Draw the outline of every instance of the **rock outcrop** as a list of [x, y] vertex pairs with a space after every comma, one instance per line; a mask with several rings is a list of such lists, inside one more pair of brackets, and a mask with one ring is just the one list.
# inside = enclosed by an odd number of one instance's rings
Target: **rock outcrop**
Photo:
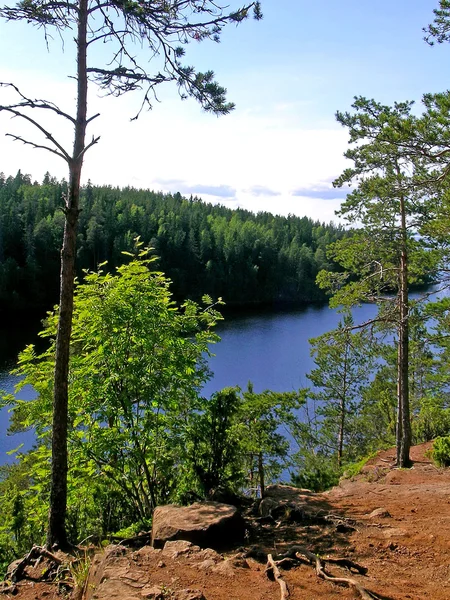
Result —
[[245, 529], [245, 521], [234, 506], [215, 502], [194, 503], [196, 504], [185, 507], [174, 505], [161, 506], [156, 508], [153, 515], [152, 544], [155, 548], [162, 548], [167, 541], [180, 540], [185, 540], [204, 548], [224, 549], [231, 544], [239, 543], [244, 539]]

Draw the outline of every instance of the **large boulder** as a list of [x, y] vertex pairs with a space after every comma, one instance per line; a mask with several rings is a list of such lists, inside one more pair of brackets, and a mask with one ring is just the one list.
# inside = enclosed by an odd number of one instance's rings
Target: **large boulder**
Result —
[[185, 540], [204, 548], [222, 549], [242, 541], [245, 533], [245, 521], [234, 506], [215, 502], [203, 502], [184, 507], [173, 505], [160, 506], [155, 509], [153, 517], [152, 544], [154, 548], [162, 548], [167, 541], [178, 540]]

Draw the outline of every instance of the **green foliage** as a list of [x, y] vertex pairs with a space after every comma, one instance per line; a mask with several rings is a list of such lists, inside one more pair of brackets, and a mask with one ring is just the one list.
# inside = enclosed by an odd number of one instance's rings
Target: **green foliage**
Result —
[[413, 421], [413, 441], [418, 444], [429, 441], [441, 436], [449, 435], [450, 431], [450, 409], [437, 406], [432, 403], [423, 405]]
[[362, 470], [369, 460], [377, 454], [374, 452], [364, 457], [355, 463], [349, 464], [345, 466], [344, 475], [345, 478], [350, 479], [358, 475]]
[[[363, 391], [359, 414], [354, 424], [354, 431], [359, 433], [355, 438], [355, 458], [363, 457], [374, 451], [395, 445], [397, 409], [397, 387], [395, 362], [393, 366], [384, 362], [386, 358], [386, 347], [380, 346], [379, 362], [371, 380]], [[388, 353], [395, 357], [395, 350], [388, 346]]]
[[69, 568], [71, 576], [75, 584], [76, 590], [83, 590], [85, 584], [88, 578], [91, 565], [91, 559], [89, 555], [85, 549], [84, 555], [79, 558], [73, 559], [69, 564]]
[[259, 487], [260, 494], [263, 495], [266, 482], [274, 481], [290, 463], [289, 457], [290, 449], [290, 444], [287, 438], [280, 432], [284, 430], [290, 432], [295, 425], [297, 418], [297, 412], [304, 402], [304, 395], [298, 392], [290, 392], [279, 393], [267, 390], [258, 394], [254, 392], [253, 385], [249, 382], [247, 390], [243, 393], [242, 400], [238, 414], [238, 425], [241, 457], [243, 461], [243, 468], [247, 475], [247, 484], [250, 488]]
[[442, 467], [446, 467], [450, 466], [450, 435], [445, 437], [439, 437], [434, 441], [432, 449], [432, 456], [437, 465]]
[[450, 38], [450, 0], [439, 0], [439, 9], [434, 9], [434, 21], [425, 30], [427, 35], [425, 39], [431, 45], [433, 45], [435, 40], [439, 43], [449, 42]]
[[37, 449], [25, 455], [18, 455], [19, 462], [0, 466], [0, 510], [2, 517], [0, 524], [0, 576], [5, 573], [6, 568], [16, 557], [27, 553], [33, 544], [42, 544], [45, 540], [46, 500], [43, 506], [40, 501], [47, 497], [48, 485], [46, 478], [48, 477], [48, 469], [45, 459], [45, 451]]
[[[159, 271], [150, 271], [155, 261], [139, 241], [135, 250], [129, 253], [129, 262], [117, 268], [115, 274], [101, 271], [85, 273], [85, 282], [76, 286], [69, 372], [69, 463], [67, 527], [69, 539], [76, 542], [89, 536], [101, 541], [113, 532], [128, 534], [149, 526], [155, 504], [188, 498], [189, 494], [205, 496], [218, 489], [236, 491], [249, 488], [257, 457], [258, 481], [272, 481], [285, 466], [289, 445], [279, 428], [293, 424], [295, 410], [301, 403], [298, 394], [265, 392], [256, 395], [251, 387], [243, 395], [238, 388], [225, 389], [208, 399], [201, 397], [200, 390], [209, 375], [206, 360], [210, 344], [218, 340], [212, 329], [220, 317], [206, 294], [204, 308], [189, 299], [179, 307], [171, 299], [168, 280]], [[43, 542], [49, 498], [50, 432], [56, 324], [58, 311], [48, 314], [41, 336], [48, 342], [48, 349], [40, 353], [31, 345], [21, 353], [16, 373], [22, 377], [17, 390], [32, 384], [39, 396], [28, 403], [7, 395], [3, 403], [12, 409], [11, 432], [34, 428], [38, 447], [29, 453], [17, 455], [18, 463], [5, 470], [0, 505], [4, 517], [0, 534], [5, 548], [10, 548], [4, 559], [5, 563], [32, 543]]]
[[340, 469], [336, 466], [336, 461], [331, 458], [318, 453], [310, 452], [305, 452], [301, 457], [301, 462], [297, 458], [298, 472], [291, 475], [291, 480], [292, 484], [298, 487], [311, 490], [315, 492], [321, 492], [331, 488], [339, 483], [339, 479], [342, 473]]
[[313, 387], [304, 391], [309, 407], [307, 417], [309, 426], [305, 428], [300, 423], [294, 427], [294, 435], [300, 447], [321, 448], [328, 457], [333, 455], [338, 467], [360, 455], [358, 444], [360, 432], [356, 425], [361, 413], [361, 402], [364, 388], [368, 385], [371, 371], [374, 366], [377, 345], [369, 331], [352, 330], [354, 324], [351, 316], [347, 315], [339, 324], [338, 328], [310, 341], [315, 367], [307, 376]]
[[332, 294], [331, 306], [351, 307], [364, 302], [374, 302], [378, 308], [378, 315], [364, 326], [371, 325], [395, 335], [397, 350], [397, 420], [396, 427], [397, 461], [400, 466], [406, 467], [410, 465], [409, 451], [411, 440], [411, 402], [409, 386], [410, 354], [410, 327], [414, 304], [410, 298], [410, 286], [426, 283], [448, 263], [446, 244], [438, 240], [434, 224], [439, 213], [436, 191], [448, 171], [441, 158], [448, 150], [448, 134], [444, 125], [450, 121], [449, 94], [424, 96], [425, 113], [417, 118], [412, 112], [412, 102], [396, 103], [390, 107], [362, 97], [356, 98], [353, 107], [354, 113], [337, 113], [337, 120], [349, 130], [350, 147], [344, 155], [354, 163], [333, 184], [337, 186], [356, 184], [356, 188], [348, 195], [339, 212], [350, 225], [359, 224], [358, 230], [353, 234], [330, 245], [328, 256], [343, 267], [344, 273], [320, 272], [317, 280], [320, 286]]
[[218, 489], [235, 492], [242, 490], [253, 493], [257, 490], [262, 494], [266, 483], [274, 481], [288, 465], [289, 441], [281, 432], [281, 428], [290, 429], [296, 420], [295, 412], [303, 402], [298, 393], [279, 393], [267, 391], [258, 394], [253, 391], [253, 386], [249, 382], [248, 389], [243, 394], [239, 388], [227, 388], [212, 395], [210, 400], [204, 399], [201, 412], [194, 421], [189, 438], [188, 457], [192, 465], [193, 475], [185, 477], [184, 486], [185, 491], [192, 490], [206, 497]]
[[[212, 329], [220, 316], [212, 306], [202, 307], [190, 300], [178, 307], [171, 301], [169, 282], [161, 273], [148, 270], [154, 261], [139, 242], [136, 258], [118, 268], [115, 275], [99, 272], [86, 274], [85, 283], [76, 286], [69, 377], [69, 468], [67, 529], [73, 542], [90, 535], [103, 539], [107, 534], [136, 522], [147, 524], [155, 504], [169, 501], [178, 486], [178, 474], [186, 463], [185, 449], [190, 432], [202, 408], [199, 390], [209, 376], [206, 360], [210, 344], [218, 340]], [[57, 312], [48, 316], [42, 336], [49, 341], [49, 349], [38, 355], [31, 345], [21, 354], [17, 373], [23, 377], [18, 387], [32, 384], [38, 393], [37, 399], [27, 402], [7, 398], [13, 405], [12, 429], [17, 430], [34, 427], [38, 440], [38, 448], [30, 454], [19, 456], [20, 498], [15, 500], [17, 485], [10, 493], [10, 505], [4, 512], [12, 516], [5, 524], [5, 532], [20, 541], [25, 538], [36, 542], [42, 537], [48, 504], [49, 454], [53, 364]], [[9, 473], [4, 484], [11, 487], [15, 479]], [[21, 520], [22, 512], [27, 515], [26, 521]]]
[[208, 496], [218, 488], [232, 489], [242, 482], [242, 474], [239, 467], [239, 441], [235, 427], [236, 416], [240, 402], [239, 388], [226, 388], [212, 395], [209, 401], [204, 402], [203, 411], [194, 422], [192, 431], [190, 435], [189, 452], [195, 474], [200, 484], [200, 489], [203, 496]]

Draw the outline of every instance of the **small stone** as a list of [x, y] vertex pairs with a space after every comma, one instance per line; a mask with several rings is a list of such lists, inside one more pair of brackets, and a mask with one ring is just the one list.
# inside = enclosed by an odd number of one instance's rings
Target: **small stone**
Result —
[[391, 518], [391, 514], [384, 508], [378, 508], [374, 510], [367, 516], [369, 519], [380, 518]]
[[175, 600], [206, 600], [204, 594], [199, 590], [186, 589], [184, 590], [180, 590], [175, 592], [173, 596]]
[[227, 577], [233, 577], [236, 575], [235, 570], [231, 562], [232, 561], [227, 560], [220, 563], [217, 565], [212, 569], [214, 572]]
[[207, 559], [198, 564], [197, 568], [200, 570], [208, 571], [213, 569], [216, 565], [215, 561], [211, 559]]
[[205, 548], [207, 549], [200, 550], [196, 557], [199, 559], [210, 560], [212, 560], [217, 563], [218, 562], [222, 561], [223, 559], [222, 555], [210, 548]]
[[232, 565], [234, 567], [239, 568], [243, 568], [248, 569], [249, 565], [242, 553], [239, 553], [235, 555], [230, 557], [229, 556], [229, 561]]
[[396, 543], [392, 542], [388, 545], [388, 549], [392, 551], [397, 550], [398, 546]]
[[164, 589], [158, 586], [150, 586], [148, 585], [141, 589], [141, 597], [150, 600], [164, 600], [165, 596]]

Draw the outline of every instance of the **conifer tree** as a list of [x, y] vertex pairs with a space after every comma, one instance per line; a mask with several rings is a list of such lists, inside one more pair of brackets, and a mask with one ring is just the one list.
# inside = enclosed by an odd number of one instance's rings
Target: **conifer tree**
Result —
[[410, 463], [411, 432], [408, 371], [409, 355], [410, 285], [423, 282], [436, 270], [441, 255], [427, 247], [427, 239], [416, 235], [433, 219], [434, 200], [430, 192], [440, 176], [430, 171], [434, 149], [429, 147], [430, 134], [434, 122], [428, 119], [429, 113], [419, 119], [411, 115], [412, 102], [397, 103], [392, 107], [384, 106], [372, 100], [357, 98], [353, 106], [355, 113], [337, 113], [337, 120], [349, 130], [351, 147], [344, 155], [354, 163], [334, 183], [338, 186], [356, 184], [356, 189], [348, 195], [339, 213], [350, 224], [359, 226], [353, 234], [331, 245], [328, 255], [344, 267], [344, 273], [320, 272], [318, 279], [319, 285], [333, 293], [332, 306], [352, 306], [361, 302], [372, 302], [379, 306], [378, 316], [369, 324], [377, 324], [395, 332], [397, 348], [397, 465], [406, 468]]
[[370, 372], [374, 363], [373, 342], [369, 331], [360, 331], [352, 332], [353, 318], [347, 314], [339, 324], [337, 329], [310, 340], [311, 352], [316, 366], [307, 376], [315, 388], [307, 392], [307, 397], [317, 404], [316, 415], [320, 437], [318, 441], [322, 447], [326, 448], [327, 453], [332, 453], [336, 458], [337, 465], [340, 469], [350, 453], [350, 459], [355, 457], [351, 455], [352, 437], [352, 424], [359, 413], [364, 385], [368, 384]]

